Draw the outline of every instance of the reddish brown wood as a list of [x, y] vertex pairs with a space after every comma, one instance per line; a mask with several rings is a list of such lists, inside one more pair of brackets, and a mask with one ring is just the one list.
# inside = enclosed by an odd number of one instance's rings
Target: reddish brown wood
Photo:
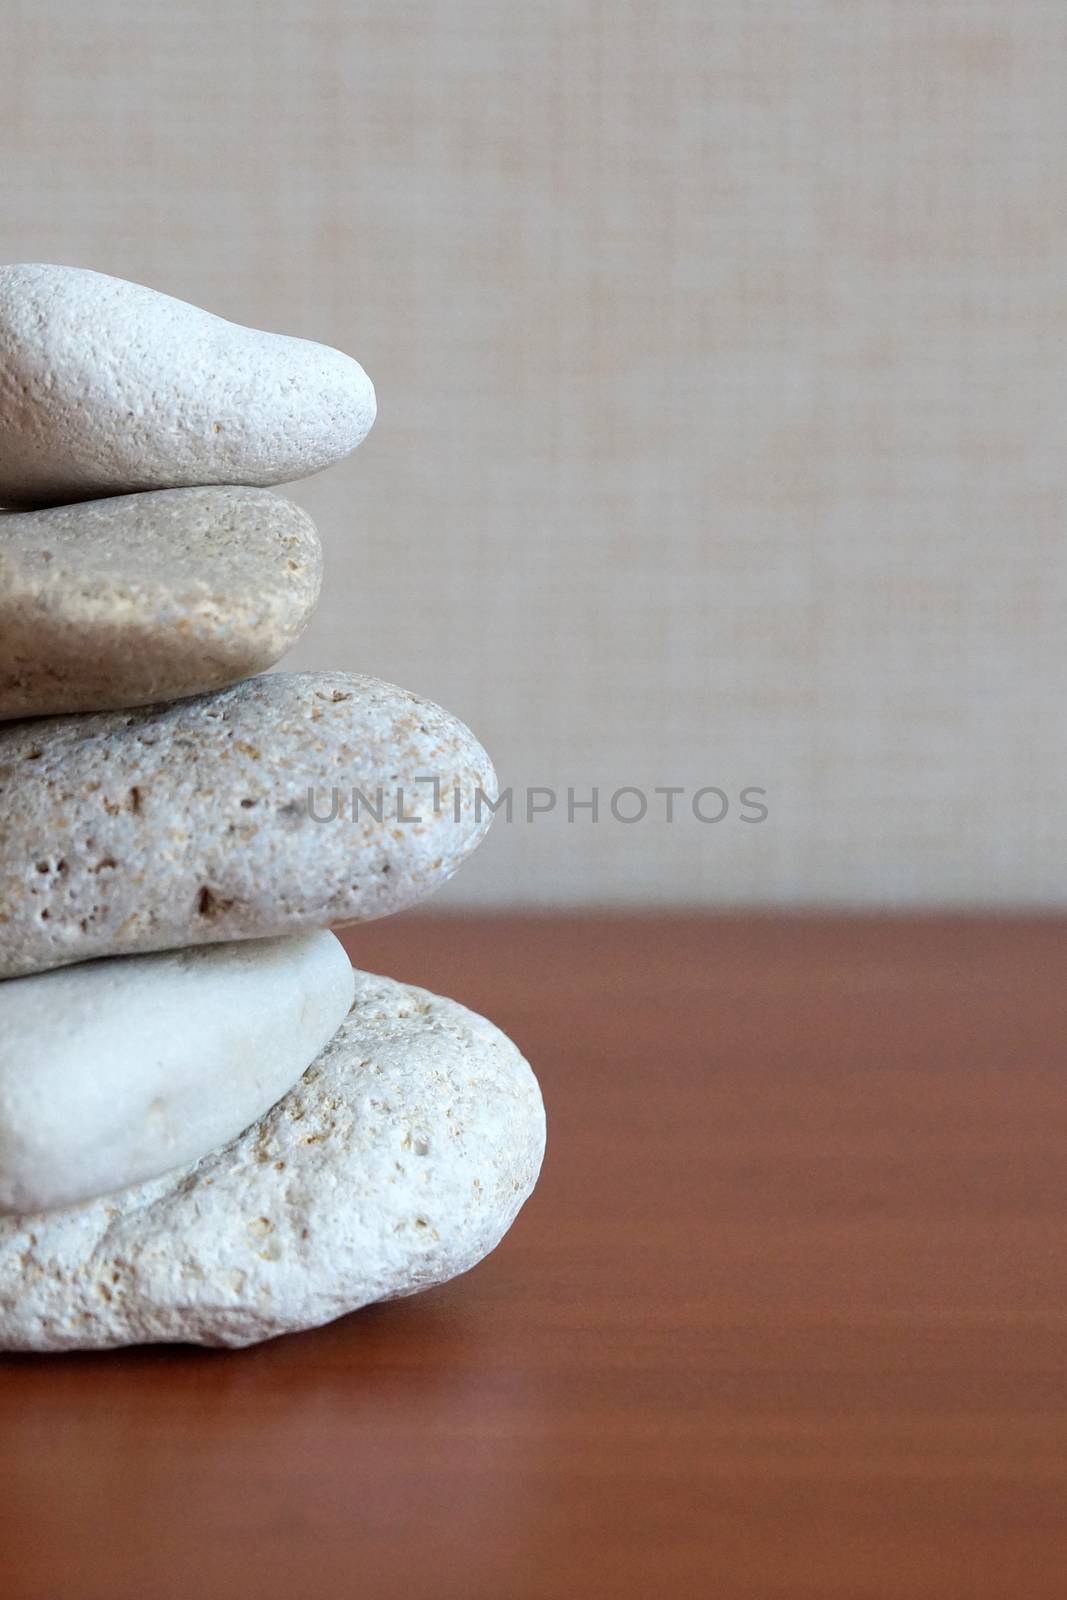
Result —
[[0, 1362], [0, 1589], [9, 1600], [304, 1600], [360, 1594], [369, 1600], [700, 1597], [722, 1600], [1062, 1599], [1067, 1548], [1067, 1117], [1067, 927], [1062, 922], [622, 919], [447, 920], [418, 914], [353, 932], [348, 941], [358, 963], [440, 989], [490, 1014], [524, 1046], [543, 1079], [551, 1141], [541, 1187], [501, 1249], [473, 1274], [439, 1291], [238, 1355], [176, 1349]]

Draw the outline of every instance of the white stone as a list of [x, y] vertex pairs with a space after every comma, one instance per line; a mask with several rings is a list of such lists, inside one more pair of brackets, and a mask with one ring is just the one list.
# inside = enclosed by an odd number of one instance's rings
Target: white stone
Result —
[[168, 1341], [237, 1346], [321, 1324], [367, 1303], [417, 1292], [466, 1271], [497, 1244], [535, 1184], [544, 1150], [544, 1115], [536, 1079], [515, 1047], [493, 1025], [455, 1003], [389, 980], [356, 973], [356, 999], [348, 1020], [300, 1082], [269, 1114], [226, 1148], [183, 1171], [62, 1212], [0, 1219], [0, 1349], [57, 1350]]
[[375, 416], [374, 388], [356, 360], [315, 342], [245, 328], [149, 288], [85, 269], [42, 264], [0, 266], [0, 505], [45, 504], [146, 489], [213, 484], [273, 485], [313, 473], [346, 456], [367, 435]]
[[0, 984], [0, 1212], [19, 1212], [65, 1205], [122, 1188], [198, 1159], [241, 1132], [291, 1089], [346, 1016], [353, 994], [353, 971], [343, 947], [328, 931], [314, 934], [95, 962]]
[[[485, 833], [493, 817], [478, 793], [493, 796], [496, 781], [489, 758], [467, 728], [439, 707], [379, 680], [343, 673], [274, 674], [252, 679], [215, 695], [129, 711], [22, 721], [0, 727], [0, 977], [16, 976], [99, 957], [285, 934], [388, 915], [422, 899], [448, 879]], [[357, 787], [376, 815], [351, 798]]]

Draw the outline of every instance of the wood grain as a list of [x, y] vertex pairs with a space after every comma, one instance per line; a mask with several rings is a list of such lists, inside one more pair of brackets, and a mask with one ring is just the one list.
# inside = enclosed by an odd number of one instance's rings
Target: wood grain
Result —
[[541, 1075], [551, 1125], [542, 1185], [500, 1250], [473, 1274], [441, 1290], [238, 1355], [175, 1349], [0, 1362], [2, 1581], [6, 1600], [172, 1600], [364, 1595], [379, 1600], [673, 1596], [747, 1600], [931, 1600], [1063, 1596], [1067, 1465], [1067, 1184], [1064, 1179], [1067, 926], [1058, 921], [570, 919], [454, 919], [417, 915], [356, 931], [348, 940], [357, 963], [437, 988], [493, 1015], [523, 1046]]

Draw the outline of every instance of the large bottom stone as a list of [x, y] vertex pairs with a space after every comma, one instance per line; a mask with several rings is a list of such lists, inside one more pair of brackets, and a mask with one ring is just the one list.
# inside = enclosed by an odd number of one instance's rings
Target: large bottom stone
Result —
[[535, 1184], [544, 1150], [544, 1113], [536, 1079], [515, 1046], [489, 1022], [451, 1001], [384, 978], [357, 973], [354, 1007], [334, 1038], [285, 1098], [235, 1141], [190, 1167], [65, 1211], [0, 1218], [0, 1349], [55, 1350], [173, 1341], [237, 1347], [324, 1323], [370, 1302], [412, 1294], [465, 1272], [497, 1245]]

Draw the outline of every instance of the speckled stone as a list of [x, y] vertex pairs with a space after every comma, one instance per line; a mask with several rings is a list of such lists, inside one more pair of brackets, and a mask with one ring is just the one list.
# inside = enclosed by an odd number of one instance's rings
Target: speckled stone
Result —
[[[447, 880], [479, 841], [492, 818], [476, 792], [496, 793], [491, 761], [466, 726], [435, 705], [380, 680], [343, 673], [277, 674], [252, 679], [215, 695], [137, 710], [13, 723], [0, 730], [0, 977], [16, 976], [90, 958], [281, 934], [389, 915], [423, 898]], [[353, 786], [382, 814], [379, 822], [361, 802], [353, 819]], [[344, 807], [332, 821], [332, 801], [331, 789]]]
[[330, 932], [322, 931], [280, 939], [248, 941], [94, 962], [0, 983], [0, 1213], [47, 1209], [106, 1194], [198, 1159], [234, 1137], [292, 1088], [347, 1015], [353, 996], [352, 968], [344, 948]]
[[242, 327], [152, 289], [85, 269], [43, 264], [0, 266], [0, 505], [46, 504], [145, 489], [231, 483], [270, 485], [305, 476], [338, 461], [361, 443], [375, 419], [375, 396], [370, 380], [355, 360], [322, 344]]
[[75, 1208], [46, 1215], [0, 1218], [0, 1349], [45, 1351], [167, 1341], [239, 1346], [324, 1323], [366, 1304], [417, 1292], [469, 1270], [498, 1243], [536, 1183], [544, 1148], [544, 1114], [536, 1079], [515, 1047], [493, 1025], [453, 1002], [383, 978], [356, 974], [356, 1000], [348, 1019], [302, 1080], [265, 1118], [224, 1149], [188, 1169]]
[[311, 519], [288, 500], [259, 488], [209, 487], [149, 492], [24, 513], [0, 513], [0, 719], [125, 707], [194, 695], [229, 686], [274, 664], [301, 635], [318, 598], [322, 566], [320, 542]]

